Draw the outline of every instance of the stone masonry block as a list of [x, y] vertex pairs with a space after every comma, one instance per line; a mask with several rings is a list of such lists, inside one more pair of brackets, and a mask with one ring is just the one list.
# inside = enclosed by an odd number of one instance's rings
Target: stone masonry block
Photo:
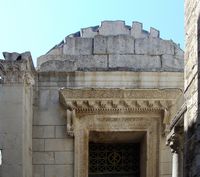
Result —
[[156, 29], [151, 27], [150, 30], [150, 37], [157, 38], [161, 37], [160, 36], [160, 32]]
[[92, 54], [93, 39], [91, 38], [86, 38], [72, 37], [74, 38], [70, 37], [67, 37], [66, 39], [66, 43], [64, 45], [63, 50], [63, 54], [66, 55], [88, 55]]
[[32, 147], [33, 151], [44, 151], [44, 139], [33, 139], [32, 142]]
[[131, 33], [131, 37], [132, 35], [135, 39], [140, 38], [144, 38], [148, 37], [149, 34], [144, 33], [143, 31], [143, 27], [142, 23], [138, 22], [133, 22], [132, 24]]
[[55, 136], [55, 127], [53, 126], [33, 126], [33, 138], [54, 138]]
[[155, 56], [137, 55], [109, 55], [109, 68], [130, 68], [134, 70], [138, 70], [142, 71], [143, 70], [147, 71], [152, 71], [159, 70], [161, 67], [161, 63], [160, 58], [159, 56]]
[[130, 32], [129, 27], [128, 29], [125, 25], [125, 22], [123, 21], [117, 20], [119, 21], [104, 21], [101, 23], [101, 27], [99, 29], [99, 34], [102, 35], [111, 35], [126, 34], [130, 34]]
[[51, 126], [56, 125], [65, 125], [66, 123], [66, 121], [64, 115], [60, 110], [61, 108], [57, 107], [60, 105], [55, 105], [55, 108], [51, 108], [49, 105], [50, 108], [47, 110], [39, 110], [38, 114], [37, 112], [37, 117], [35, 116], [33, 121], [33, 125], [53, 125]]
[[108, 36], [103, 36], [97, 35], [99, 36], [95, 36], [94, 41], [94, 49], [93, 53], [96, 54], [134, 54], [134, 39], [132, 36], [128, 35], [124, 35]]
[[2, 165], [2, 170], [0, 166], [0, 173], [1, 177], [22, 177], [23, 175], [22, 165], [20, 164], [13, 164], [11, 165], [7, 164], [3, 164], [5, 165]]
[[109, 36], [107, 39], [107, 53], [110, 54], [134, 54], [134, 38], [132, 36], [126, 35], [119, 35], [117, 36]]
[[45, 173], [44, 175], [44, 165], [33, 165], [33, 177], [44, 177]]
[[81, 37], [88, 37], [86, 38], [90, 37], [88, 38], [93, 38], [94, 36], [98, 34], [97, 31], [98, 26], [94, 27], [82, 28], [81, 31]]
[[66, 125], [62, 126], [56, 126], [56, 138], [66, 138], [67, 136], [67, 132], [66, 134], [67, 129], [66, 131]]
[[7, 164], [8, 165], [16, 164], [21, 165], [22, 163], [22, 158], [21, 153], [22, 155], [22, 149], [20, 149], [16, 147], [17, 148], [7, 149], [8, 148], [3, 149], [3, 163]]
[[69, 139], [45, 139], [45, 151], [73, 151], [73, 139], [67, 138]]
[[98, 35], [94, 37], [94, 46], [93, 53], [96, 54], [106, 54], [107, 52], [107, 37], [102, 35]]
[[33, 157], [32, 155], [33, 159], [33, 164], [54, 164], [55, 159], [54, 158], [54, 152], [33, 152]]
[[105, 68], [103, 69], [107, 68], [107, 55], [81, 55], [83, 56], [79, 56], [77, 57], [75, 62], [76, 62], [77, 67], [79, 70], [82, 69], [86, 69], [91, 68], [89, 69], [95, 68], [93, 69], [100, 68]]
[[175, 56], [181, 59], [185, 58], [184, 57], [184, 52], [179, 46], [175, 44]]
[[183, 71], [184, 67], [184, 61], [185, 60], [176, 58], [172, 55], [162, 55], [161, 59], [162, 61], [162, 66], [163, 70], [168, 71], [175, 71], [173, 70], [179, 71]]
[[76, 65], [74, 61], [64, 60], [65, 61], [59, 60], [51, 60], [47, 61], [41, 64], [40, 67], [40, 71], [64, 71], [71, 72], [77, 70], [77, 69]]
[[45, 165], [45, 177], [73, 177], [73, 165]]
[[74, 157], [73, 159], [74, 155], [74, 152], [55, 152], [55, 164], [58, 164], [69, 165], [74, 163]]
[[145, 38], [143, 39], [136, 39], [135, 42], [135, 53], [138, 54], [154, 55], [158, 55], [167, 54], [174, 55], [174, 43], [170, 41], [163, 40], [158, 38]]

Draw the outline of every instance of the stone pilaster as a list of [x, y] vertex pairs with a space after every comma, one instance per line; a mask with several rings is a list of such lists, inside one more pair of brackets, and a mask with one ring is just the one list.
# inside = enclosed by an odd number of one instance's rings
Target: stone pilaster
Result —
[[0, 60], [0, 125], [0, 149], [2, 149], [2, 153], [3, 163], [0, 170], [0, 176], [3, 177], [9, 176], [22, 177], [32, 177], [32, 129], [33, 107], [33, 98], [35, 71], [32, 61], [31, 54], [27, 52], [21, 54], [15, 53], [3, 53], [5, 60]]

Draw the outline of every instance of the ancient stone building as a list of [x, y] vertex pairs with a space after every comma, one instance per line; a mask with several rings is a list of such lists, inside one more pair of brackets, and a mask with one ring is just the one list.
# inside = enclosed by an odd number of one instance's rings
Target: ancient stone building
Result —
[[199, 83], [200, 5], [200, 0], [185, 0], [185, 54], [174, 41], [161, 39], [158, 30], [151, 28], [149, 32], [144, 30], [141, 23], [133, 22], [132, 26], [128, 26], [122, 21], [103, 21], [100, 26], [85, 28], [78, 32], [68, 36], [61, 42], [44, 55], [37, 59], [37, 67], [35, 68], [32, 62], [31, 54], [27, 52], [21, 54], [4, 52], [4, 60], [0, 60], [0, 177], [7, 177], [111, 177], [124, 176], [129, 177], [200, 177], [200, 151], [199, 91], [198, 87]]
[[[0, 60], [0, 148], [2, 155], [2, 163], [0, 167], [0, 176], [5, 177], [99, 177], [103, 176], [162, 177], [169, 177], [177, 173], [178, 167], [172, 165], [176, 160], [182, 162], [178, 153], [179, 149], [174, 148], [174, 139], [177, 120], [185, 111], [183, 95], [184, 89], [183, 77], [184, 59], [183, 52], [176, 43], [170, 40], [160, 39], [158, 30], [151, 28], [149, 32], [144, 30], [141, 23], [133, 22], [132, 26], [128, 26], [122, 21], [103, 21], [100, 26], [81, 29], [81, 31], [68, 36], [61, 42], [44, 55], [37, 59], [37, 68], [33, 66], [31, 54], [27, 52], [21, 54], [4, 52], [5, 60]], [[183, 124], [179, 122], [182, 126], [178, 126], [182, 130]]]

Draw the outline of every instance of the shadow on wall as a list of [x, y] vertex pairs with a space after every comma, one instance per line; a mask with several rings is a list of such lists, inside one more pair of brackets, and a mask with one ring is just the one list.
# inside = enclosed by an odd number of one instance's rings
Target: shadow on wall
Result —
[[[200, 151], [200, 109], [199, 111], [200, 105], [200, 91], [199, 87], [200, 85], [199, 81], [200, 67], [200, 14], [198, 18], [197, 39], [197, 45], [198, 59], [196, 64], [197, 64], [198, 69], [197, 74], [198, 74], [197, 81], [197, 86], [194, 86], [198, 89], [197, 91], [198, 95], [197, 100], [197, 106], [196, 114], [194, 112], [194, 117], [186, 117], [185, 118], [186, 122], [188, 119], [192, 119], [195, 121], [189, 125], [188, 126], [186, 131], [185, 132], [185, 151], [184, 156], [185, 154], [185, 161], [184, 159], [185, 165], [184, 163], [185, 169], [185, 177], [192, 176], [200, 176], [200, 161], [199, 157]], [[195, 107], [195, 103], [193, 102], [192, 103]], [[195, 116], [196, 116], [198, 117], [196, 119]], [[193, 83], [194, 84], [195, 84], [194, 80]], [[194, 93], [190, 93], [188, 94], [192, 94]]]

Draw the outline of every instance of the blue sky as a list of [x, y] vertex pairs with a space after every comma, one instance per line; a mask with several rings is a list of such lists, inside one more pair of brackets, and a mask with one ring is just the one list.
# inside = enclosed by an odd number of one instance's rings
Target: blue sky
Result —
[[[165, 39], [171, 39], [182, 46], [184, 49], [184, 8], [183, 10], [184, 0], [0, 0], [0, 53], [4, 51], [15, 52], [31, 51], [35, 63], [37, 57], [44, 54], [55, 45], [61, 41], [64, 37], [85, 27], [100, 25], [101, 21], [106, 20], [124, 20], [127, 25], [131, 25], [133, 21], [138, 21], [143, 23], [143, 28], [147, 30], [151, 27], [153, 27], [160, 30], [161, 37]], [[0, 54], [0, 58], [4, 57]]]

